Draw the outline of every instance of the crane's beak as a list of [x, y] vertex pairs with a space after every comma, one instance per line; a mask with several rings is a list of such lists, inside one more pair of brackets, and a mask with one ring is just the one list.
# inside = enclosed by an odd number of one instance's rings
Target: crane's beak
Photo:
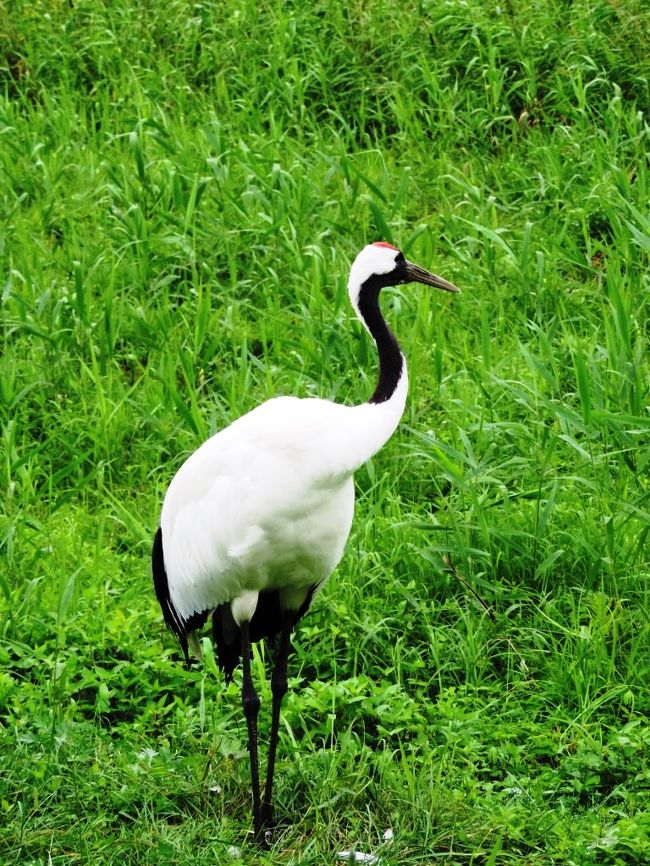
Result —
[[405, 262], [405, 272], [407, 276], [407, 280], [411, 282], [418, 282], [424, 284], [433, 286], [442, 290], [455, 293], [459, 293], [461, 290], [453, 284], [444, 279], [425, 270], [409, 261]]

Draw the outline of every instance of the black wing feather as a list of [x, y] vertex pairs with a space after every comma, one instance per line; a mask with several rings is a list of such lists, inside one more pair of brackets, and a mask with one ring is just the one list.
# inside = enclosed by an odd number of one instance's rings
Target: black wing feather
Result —
[[187, 665], [190, 665], [188, 647], [187, 632], [192, 629], [187, 626], [198, 627], [204, 623], [207, 617], [207, 613], [203, 615], [203, 622], [195, 626], [193, 621], [197, 615], [192, 616], [187, 623], [179, 614], [174, 607], [170, 597], [168, 581], [164, 563], [162, 536], [162, 531], [159, 527], [154, 538], [152, 550], [152, 569], [153, 579], [156, 595], [162, 610], [163, 616], [166, 624], [169, 629], [178, 639], [184, 654]]

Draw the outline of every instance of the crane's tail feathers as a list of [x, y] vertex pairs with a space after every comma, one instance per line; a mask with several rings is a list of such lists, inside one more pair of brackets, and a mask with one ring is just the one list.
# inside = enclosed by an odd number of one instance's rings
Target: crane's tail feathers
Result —
[[[200, 617], [193, 616], [186, 622], [176, 610], [170, 598], [168, 580], [165, 568], [164, 561], [162, 538], [162, 531], [159, 527], [154, 538], [152, 553], [152, 571], [155, 590], [163, 615], [165, 623], [169, 629], [179, 640], [188, 668], [190, 663], [188, 644], [188, 634], [205, 623], [207, 612], [203, 617], [203, 622], [200, 621]], [[194, 650], [194, 641], [192, 645]]]

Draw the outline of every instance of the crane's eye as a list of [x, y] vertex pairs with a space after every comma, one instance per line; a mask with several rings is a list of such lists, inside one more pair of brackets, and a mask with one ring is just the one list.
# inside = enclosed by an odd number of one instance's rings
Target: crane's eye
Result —
[[396, 255], [395, 260], [395, 264], [397, 265], [402, 264], [406, 261], [404, 255], [401, 251]]

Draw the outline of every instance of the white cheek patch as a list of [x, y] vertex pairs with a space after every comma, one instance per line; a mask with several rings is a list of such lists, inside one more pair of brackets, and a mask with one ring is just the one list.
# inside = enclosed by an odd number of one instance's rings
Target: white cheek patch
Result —
[[396, 257], [399, 253], [398, 249], [385, 242], [378, 242], [368, 245], [358, 254], [352, 266], [348, 284], [348, 289], [350, 301], [360, 319], [358, 300], [361, 287], [367, 279], [374, 275], [381, 275], [392, 272], [396, 266]]

